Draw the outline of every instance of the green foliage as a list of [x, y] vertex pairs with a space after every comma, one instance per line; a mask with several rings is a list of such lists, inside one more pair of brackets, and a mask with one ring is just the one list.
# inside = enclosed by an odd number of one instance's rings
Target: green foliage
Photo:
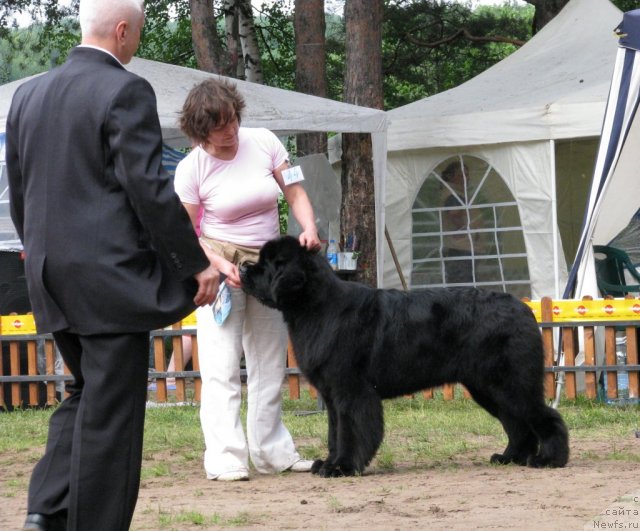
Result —
[[[77, 19], [77, 8], [78, 0], [74, 0], [70, 6], [60, 6], [58, 2], [43, 0], [21, 1], [10, 0], [0, 10], [0, 84], [45, 71], [63, 62], [71, 48], [79, 43], [80, 38], [79, 25]], [[11, 24], [7, 24], [8, 19], [15, 15], [30, 16], [34, 23], [27, 27], [18, 27], [15, 21]]]
[[344, 19], [336, 15], [327, 15], [326, 20], [326, 30], [325, 35], [327, 83], [327, 93], [329, 98], [340, 102], [343, 98], [343, 81], [345, 73], [345, 45], [346, 31]]
[[447, 3], [420, 0], [392, 2], [386, 7], [383, 49], [383, 60], [385, 109], [394, 108], [454, 87], [473, 77], [499, 61], [517, 49], [513, 44], [491, 42], [487, 43], [473, 42], [461, 36], [452, 40], [448, 40], [460, 30], [465, 28], [474, 37], [507, 37], [524, 41], [530, 38], [533, 7], [506, 3], [501, 6], [482, 6], [473, 10], [469, 4], [453, 2]]
[[262, 3], [258, 10], [258, 16], [255, 24], [261, 49], [264, 80], [265, 84], [294, 91], [295, 85], [295, 36], [293, 24], [293, 0], [282, 0], [272, 4]]
[[189, 2], [183, 0], [145, 0], [145, 24], [137, 56], [144, 58], [186, 67], [197, 68], [192, 42]]
[[612, 0], [612, 3], [622, 11], [624, 12], [637, 9], [640, 7], [638, 0]]
[[[469, 2], [437, 2], [433, 0], [388, 0], [385, 5], [383, 36], [383, 60], [385, 109], [393, 108], [453, 87], [473, 77], [517, 49], [515, 45], [503, 43], [476, 43], [460, 37], [436, 46], [423, 45], [446, 40], [463, 27], [475, 36], [500, 36], [528, 40], [534, 6], [518, 6], [508, 0], [502, 6], [481, 6], [473, 9]], [[68, 8], [50, 0], [7, 0], [0, 10], [0, 25], [9, 37], [0, 41], [0, 83], [43, 71], [63, 61], [71, 47], [80, 42], [79, 27], [76, 19], [78, 0], [74, 0]], [[192, 45], [189, 2], [185, 0], [146, 0], [146, 23], [138, 55], [145, 58], [190, 67], [197, 67]], [[258, 38], [261, 47], [265, 84], [288, 89], [295, 88], [295, 38], [293, 24], [293, 0], [281, 0], [254, 8]], [[333, 14], [326, 14], [326, 33], [328, 97], [335, 100], [342, 100], [345, 57], [345, 26], [343, 17]], [[10, 28], [7, 16], [18, 11], [31, 14], [39, 22], [27, 28]], [[214, 5], [219, 35], [224, 44], [224, 23], [220, 1], [215, 1]]]
[[286, 234], [288, 228], [289, 206], [282, 193], [278, 198], [278, 208], [279, 220], [280, 234]]

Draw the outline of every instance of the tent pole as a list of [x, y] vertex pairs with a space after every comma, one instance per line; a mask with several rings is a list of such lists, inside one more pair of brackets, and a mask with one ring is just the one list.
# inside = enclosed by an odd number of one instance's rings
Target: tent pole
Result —
[[[556, 176], [555, 151], [555, 142], [552, 138], [549, 142], [550, 156], [549, 158], [550, 162], [551, 188], [552, 194], [551, 198], [552, 204], [553, 256], [555, 297], [560, 298], [559, 287], [559, 268], [558, 245], [558, 234], [559, 230], [557, 224], [557, 199]], [[556, 410], [560, 400], [562, 388], [564, 384], [564, 373], [559, 373], [556, 383], [556, 390], [554, 399], [551, 405]], [[564, 364], [564, 354], [558, 350], [558, 364]]]
[[408, 287], [395, 251], [395, 249], [387, 228], [386, 224], [384, 229], [386, 240], [390, 250], [393, 260], [401, 282], [404, 291], [408, 291]]
[[549, 142], [550, 157], [549, 155], [550, 166], [551, 184], [552, 220], [553, 261], [554, 279], [554, 294], [555, 298], [560, 298], [559, 287], [559, 268], [558, 245], [558, 232], [557, 223], [558, 219], [557, 212], [557, 200], [556, 177], [555, 144], [555, 142], [552, 138]]

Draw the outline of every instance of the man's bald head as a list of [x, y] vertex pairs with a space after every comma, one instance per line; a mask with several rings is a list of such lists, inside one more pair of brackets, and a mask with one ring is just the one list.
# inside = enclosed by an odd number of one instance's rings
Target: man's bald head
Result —
[[101, 47], [110, 51], [124, 64], [128, 63], [135, 52], [139, 43], [140, 33], [144, 20], [144, 0], [80, 0], [79, 18], [82, 34], [82, 43]]

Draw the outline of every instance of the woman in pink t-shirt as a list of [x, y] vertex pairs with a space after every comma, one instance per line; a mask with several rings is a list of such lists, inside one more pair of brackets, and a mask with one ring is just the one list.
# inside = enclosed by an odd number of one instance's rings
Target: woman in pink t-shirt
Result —
[[[285, 185], [282, 172], [288, 168], [288, 154], [276, 136], [266, 129], [240, 128], [241, 115], [246, 103], [233, 84], [214, 80], [205, 80], [191, 90], [182, 109], [180, 124], [183, 131], [193, 142], [195, 147], [178, 165], [175, 176], [175, 188], [196, 227], [199, 209], [203, 216], [199, 224], [204, 249], [213, 265], [226, 276], [225, 282], [231, 293], [231, 311], [221, 324], [216, 324], [211, 305], [197, 309], [197, 336], [202, 385], [200, 418], [206, 445], [204, 463], [207, 478], [222, 481], [249, 479], [249, 457], [259, 473], [274, 473], [286, 470], [309, 471], [313, 462], [301, 458], [288, 431], [281, 420], [281, 391], [286, 359], [287, 333], [281, 314], [242, 292], [238, 266], [244, 261], [256, 261], [259, 248], [267, 241], [279, 235], [278, 196], [282, 192], [302, 230], [298, 241], [309, 249], [320, 249], [313, 209], [306, 193], [299, 183]], [[240, 364], [243, 353], [246, 361], [248, 399], [246, 440], [240, 418], [241, 391]]]

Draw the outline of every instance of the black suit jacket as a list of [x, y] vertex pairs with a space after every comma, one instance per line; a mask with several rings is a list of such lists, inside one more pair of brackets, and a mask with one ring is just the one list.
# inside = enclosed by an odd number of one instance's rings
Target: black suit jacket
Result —
[[171, 179], [161, 165], [162, 143], [154, 91], [146, 80], [127, 71], [107, 52], [79, 46], [72, 50], [65, 64], [19, 87], [14, 95], [8, 117], [6, 153], [12, 218], [25, 248], [27, 283], [38, 332], [51, 332], [65, 329], [82, 334], [138, 332], [162, 327], [177, 321], [194, 309], [192, 299], [197, 288], [193, 275], [207, 267], [208, 263], [185, 211], [175, 193]]

